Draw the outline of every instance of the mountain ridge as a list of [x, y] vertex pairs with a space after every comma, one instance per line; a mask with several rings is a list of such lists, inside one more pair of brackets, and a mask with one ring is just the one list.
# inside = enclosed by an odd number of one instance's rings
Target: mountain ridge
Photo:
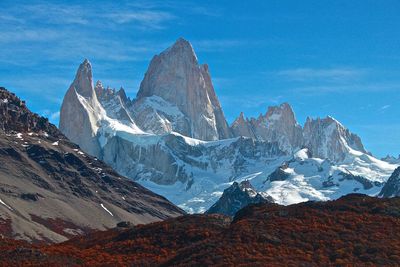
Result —
[[100, 160], [85, 153], [75, 144], [70, 141], [53, 125], [46, 119], [29, 111], [24, 102], [4, 88], [0, 86], [0, 159], [1, 163], [0, 168], [0, 234], [5, 237], [22, 239], [38, 243], [57, 242], [64, 241], [72, 236], [81, 235], [96, 230], [107, 229], [115, 226], [119, 221], [130, 221], [135, 224], [155, 221], [184, 214], [184, 212], [164, 198], [148, 190], [131, 180], [121, 176]]

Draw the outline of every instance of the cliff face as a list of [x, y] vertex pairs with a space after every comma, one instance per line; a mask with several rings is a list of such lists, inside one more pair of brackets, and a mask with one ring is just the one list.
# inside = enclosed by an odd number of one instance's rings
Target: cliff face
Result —
[[70, 140], [80, 145], [84, 151], [94, 156], [100, 156], [100, 146], [96, 135], [99, 128], [99, 122], [105, 112], [98, 100], [93, 86], [92, 73], [92, 67], [88, 60], [85, 60], [79, 67], [74, 80], [64, 97], [60, 113], [60, 121], [59, 128]]
[[[138, 91], [136, 102], [133, 109], [138, 126], [144, 130], [148, 130], [154, 132], [160, 132], [159, 128], [166, 132], [174, 131], [187, 136], [202, 140], [216, 140], [230, 138], [230, 131], [225, 119], [222, 109], [214, 90], [207, 65], [199, 65], [197, 58], [190, 43], [183, 39], [178, 39], [174, 45], [153, 58]], [[157, 101], [162, 104], [157, 105]]]

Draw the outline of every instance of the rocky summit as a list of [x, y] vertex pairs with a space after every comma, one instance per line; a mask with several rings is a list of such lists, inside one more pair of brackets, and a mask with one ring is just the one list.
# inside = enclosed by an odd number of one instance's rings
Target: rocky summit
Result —
[[235, 182], [250, 181], [256, 193], [268, 195], [273, 202], [286, 205], [311, 200], [324, 200], [336, 199], [346, 194], [357, 192], [372, 195], [378, 194], [398, 164], [377, 159], [366, 150], [360, 138], [331, 116], [324, 118], [307, 118], [305, 125], [300, 125], [291, 106], [287, 103], [271, 107], [257, 118], [246, 118], [242, 112], [229, 128], [211, 81], [208, 65], [200, 65], [193, 48], [189, 42], [180, 38], [170, 47], [152, 59], [135, 98], [130, 99], [122, 88], [117, 90], [103, 85], [100, 81], [93, 85], [92, 65], [86, 60], [80, 65], [75, 78], [65, 96], [61, 110], [60, 129], [69, 138], [80, 145], [85, 152], [103, 160], [119, 173], [136, 181], [151, 190], [166, 197], [184, 210], [193, 213], [206, 211], [223, 196], [224, 191]]
[[230, 131], [212, 84], [208, 66], [206, 65], [199, 65], [197, 57], [190, 43], [180, 37], [175, 44], [151, 60], [150, 65], [140, 86], [133, 109], [134, 117], [139, 126], [143, 130], [159, 134], [173, 131], [186, 136], [202, 140], [216, 140], [230, 138]]
[[244, 181], [240, 183], [234, 182], [229, 188], [225, 189], [220, 199], [211, 207], [206, 212], [206, 214], [223, 214], [229, 216], [233, 216], [241, 209], [251, 204], [268, 203], [272, 203], [273, 199], [269, 196], [262, 193], [258, 193], [249, 181]]

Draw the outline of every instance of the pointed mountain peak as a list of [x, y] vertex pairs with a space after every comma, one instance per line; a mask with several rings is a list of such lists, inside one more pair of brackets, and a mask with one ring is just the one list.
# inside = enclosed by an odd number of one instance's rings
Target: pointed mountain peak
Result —
[[285, 113], [294, 114], [294, 112], [292, 108], [287, 102], [283, 103], [278, 106], [270, 106], [268, 107], [266, 115], [268, 114], [279, 113]]
[[101, 81], [99, 79], [96, 83], [95, 87], [98, 88], [103, 88], [103, 85]]
[[246, 122], [246, 120], [243, 112], [240, 112], [240, 115], [233, 121], [232, 126], [232, 127], [242, 125]]
[[193, 48], [190, 42], [185, 39], [181, 37], [179, 38], [178, 38], [174, 44], [173, 44], [171, 48], [182, 49], [186, 49], [193, 50]]
[[272, 106], [268, 107], [268, 109], [265, 115], [265, 119], [269, 122], [278, 121], [282, 121], [286, 123], [287, 124], [293, 125], [297, 125], [298, 124], [293, 110], [291, 106], [287, 103], [282, 103], [281, 105], [277, 106]]
[[92, 68], [90, 63], [86, 58], [80, 65], [78, 69], [74, 80], [71, 86], [77, 93], [84, 97], [88, 98], [92, 98], [94, 95], [93, 79], [92, 72]]
[[243, 121], [244, 122], [245, 121], [245, 117], [243, 112], [240, 112], [239, 116], [237, 117], [235, 121]]
[[117, 93], [122, 101], [125, 103], [128, 99], [126, 95], [125, 90], [121, 87], [117, 92]]
[[179, 38], [174, 44], [159, 55], [160, 56], [164, 56], [170, 58], [176, 58], [180, 60], [181, 61], [189, 61], [196, 65], [198, 64], [197, 57], [193, 48], [189, 41], [186, 40], [182, 38]]
[[343, 129], [347, 129], [345, 126], [333, 117], [328, 115], [324, 118], [320, 118], [320, 117], [315, 118], [307, 117], [306, 124], [314, 123], [322, 124], [327, 126], [333, 124], [334, 124], [338, 127], [342, 128]]
[[352, 149], [363, 153], [370, 154], [365, 149], [359, 136], [350, 132], [349, 130], [338, 121], [330, 116], [325, 117], [327, 118], [315, 118], [317, 119], [308, 118], [304, 126], [303, 134], [305, 141], [305, 146], [310, 149], [312, 155], [319, 158], [327, 158], [336, 162], [340, 162], [344, 160], [348, 154], [350, 149]]
[[[174, 127], [162, 125], [156, 126], [161, 123], [155, 119], [150, 123], [146, 118], [146, 124], [151, 126], [153, 132], [153, 127], [171, 130], [187, 136], [203, 140], [216, 140], [225, 138], [229, 138], [231, 134], [220, 104], [212, 84], [210, 74], [206, 65], [200, 67], [196, 56], [190, 43], [182, 38], [180, 38], [168, 49], [153, 58], [138, 91], [136, 100], [137, 106], [145, 103], [144, 98], [149, 98], [154, 96], [159, 97], [170, 105], [177, 107], [182, 115], [181, 122], [177, 123], [173, 122]], [[144, 116], [145, 113], [136, 115], [137, 116]], [[141, 126], [146, 130], [146, 125]]]

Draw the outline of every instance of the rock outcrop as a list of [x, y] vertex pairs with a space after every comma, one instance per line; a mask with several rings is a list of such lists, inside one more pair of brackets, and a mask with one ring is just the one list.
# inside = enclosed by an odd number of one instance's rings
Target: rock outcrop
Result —
[[256, 189], [253, 187], [249, 181], [244, 181], [240, 183], [234, 182], [229, 188], [225, 189], [221, 197], [210, 209], [206, 211], [206, 214], [220, 214], [229, 216], [233, 216], [241, 209], [251, 204], [268, 203], [273, 203], [273, 199], [270, 197], [264, 194], [257, 193]]
[[379, 194], [379, 196], [384, 197], [396, 197], [400, 196], [400, 167], [398, 168], [397, 168], [389, 178]]

